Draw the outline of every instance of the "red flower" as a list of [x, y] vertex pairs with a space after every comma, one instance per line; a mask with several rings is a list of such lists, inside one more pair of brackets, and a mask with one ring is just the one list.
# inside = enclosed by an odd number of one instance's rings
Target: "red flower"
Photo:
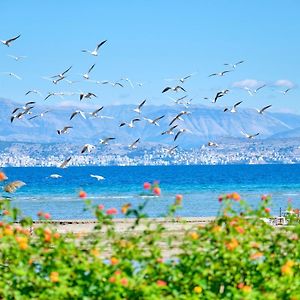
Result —
[[116, 208], [111, 208], [107, 210], [106, 209], [106, 214], [111, 215], [119, 213], [118, 212]]
[[149, 182], [145, 182], [143, 186], [144, 188], [144, 189], [148, 190], [151, 189], [151, 184]]
[[79, 197], [82, 198], [86, 198], [87, 197], [87, 193], [85, 191], [81, 190], [79, 193]]
[[126, 278], [121, 278], [120, 283], [122, 284], [120, 285], [127, 286], [128, 284], [128, 279]]
[[166, 286], [167, 286], [167, 283], [165, 281], [161, 280], [157, 280], [156, 284], [161, 287]]
[[103, 210], [104, 209], [104, 205], [103, 204], [99, 204], [101, 205], [98, 205], [98, 210]]
[[43, 216], [43, 212], [41, 211], [40, 210], [37, 214], [38, 217], [42, 217]]
[[7, 179], [7, 177], [4, 172], [0, 172], [0, 181], [3, 181]]
[[161, 189], [159, 187], [155, 187], [153, 188], [153, 192], [156, 196], [160, 196], [161, 194]]
[[265, 211], [266, 213], [270, 213], [271, 209], [267, 207], [266, 206]]
[[52, 216], [48, 213], [44, 213], [44, 218], [46, 219], [50, 219], [51, 217]]
[[262, 195], [261, 198], [262, 201], [266, 201], [268, 198], [268, 196], [266, 195]]
[[181, 205], [183, 197], [181, 194], [177, 194], [175, 200], [176, 205]]

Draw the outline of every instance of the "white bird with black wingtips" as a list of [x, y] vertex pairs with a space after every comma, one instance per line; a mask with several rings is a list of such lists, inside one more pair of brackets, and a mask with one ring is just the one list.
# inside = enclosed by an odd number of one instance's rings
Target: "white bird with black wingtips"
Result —
[[19, 36], [16, 36], [7, 40], [0, 40], [1, 43], [9, 47], [12, 42], [18, 39], [21, 35], [17, 35]]
[[238, 111], [236, 109], [238, 105], [239, 105], [244, 101], [240, 101], [236, 103], [235, 103], [231, 109], [229, 110], [229, 108], [225, 108], [224, 111], [224, 112], [228, 111], [232, 112], [230, 113], [235, 113]]
[[93, 51], [87, 50], [83, 49], [85, 50], [82, 50], [82, 52], [85, 52], [90, 54], [94, 56], [98, 56], [98, 52], [101, 46], [107, 42], [107, 40], [103, 40], [105, 41], [100, 42]]

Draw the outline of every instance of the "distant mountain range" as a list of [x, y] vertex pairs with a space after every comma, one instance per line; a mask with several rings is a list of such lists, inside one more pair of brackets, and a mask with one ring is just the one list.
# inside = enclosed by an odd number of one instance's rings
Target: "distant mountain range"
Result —
[[[288, 113], [273, 113], [269, 111], [262, 115], [258, 114], [255, 110], [239, 108], [238, 113], [223, 112], [222, 108], [199, 105], [193, 105], [187, 109], [182, 106], [170, 106], [164, 105], [158, 106], [148, 105], [144, 106], [140, 117], [154, 118], [165, 115], [158, 126], [150, 124], [145, 120], [136, 123], [134, 128], [119, 127], [120, 122], [127, 122], [138, 115], [133, 110], [136, 106], [130, 105], [106, 106], [99, 114], [103, 116], [113, 117], [115, 119], [103, 118], [93, 118], [88, 115], [93, 109], [86, 110], [87, 120], [78, 115], [69, 121], [71, 113], [76, 110], [76, 106], [48, 107], [37, 105], [32, 111], [32, 116], [50, 108], [51, 111], [42, 118], [38, 117], [28, 121], [28, 117], [10, 122], [11, 111], [21, 104], [5, 99], [0, 99], [0, 141], [5, 141], [43, 143], [72, 143], [76, 144], [91, 143], [98, 143], [99, 139], [107, 137], [113, 137], [117, 139], [112, 142], [128, 145], [136, 139], [141, 137], [141, 142], [151, 144], [179, 144], [182, 148], [197, 147], [210, 140], [216, 141], [231, 137], [238, 139], [244, 139], [241, 131], [252, 134], [259, 132], [258, 139], [289, 138], [300, 137], [300, 115]], [[178, 128], [185, 128], [189, 131], [182, 134], [175, 143], [173, 141], [174, 136], [166, 135], [162, 136], [160, 133], [168, 129], [168, 125], [175, 115], [182, 110], [188, 110], [192, 114], [183, 116], [184, 121], [177, 121]], [[68, 134], [58, 135], [56, 130], [68, 125], [73, 127]]]

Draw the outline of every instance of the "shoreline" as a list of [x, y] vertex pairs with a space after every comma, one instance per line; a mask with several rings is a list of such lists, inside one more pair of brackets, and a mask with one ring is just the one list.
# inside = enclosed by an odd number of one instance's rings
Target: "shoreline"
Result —
[[[145, 223], [146, 225], [149, 221], [153, 223], [153, 225], [157, 224], [161, 224], [165, 226], [166, 231], [180, 231], [189, 229], [195, 226], [204, 226], [209, 223], [214, 221], [216, 217], [175, 217], [171, 218], [148, 218], [142, 219], [140, 223], [133, 231], [142, 231], [146, 228]], [[96, 219], [80, 219], [76, 220], [62, 220], [40, 221], [34, 221], [32, 227], [34, 228], [40, 225], [45, 224], [49, 224], [53, 225], [57, 228], [57, 232], [62, 233], [73, 233], [77, 234], [80, 233], [84, 234], [91, 233], [93, 230], [95, 225], [98, 223]], [[116, 232], [124, 232], [129, 231], [131, 226], [134, 224], [135, 218], [117, 218], [112, 220], [115, 226]]]

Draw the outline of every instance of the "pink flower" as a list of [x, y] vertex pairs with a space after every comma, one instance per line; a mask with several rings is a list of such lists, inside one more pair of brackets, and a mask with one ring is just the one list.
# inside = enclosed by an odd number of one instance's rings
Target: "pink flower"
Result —
[[99, 204], [101, 205], [98, 205], [97, 209], [98, 207], [98, 210], [103, 210], [104, 209], [104, 205], [103, 204]]
[[44, 218], [46, 219], [50, 219], [51, 217], [52, 216], [48, 213], [44, 213]]
[[116, 208], [111, 208], [106, 210], [106, 214], [111, 215], [119, 213], [118, 212]]
[[161, 194], [161, 189], [159, 187], [155, 187], [153, 188], [153, 192], [156, 196], [160, 196]]
[[144, 189], [148, 190], [151, 189], [151, 184], [149, 182], [145, 182], [143, 185]]

